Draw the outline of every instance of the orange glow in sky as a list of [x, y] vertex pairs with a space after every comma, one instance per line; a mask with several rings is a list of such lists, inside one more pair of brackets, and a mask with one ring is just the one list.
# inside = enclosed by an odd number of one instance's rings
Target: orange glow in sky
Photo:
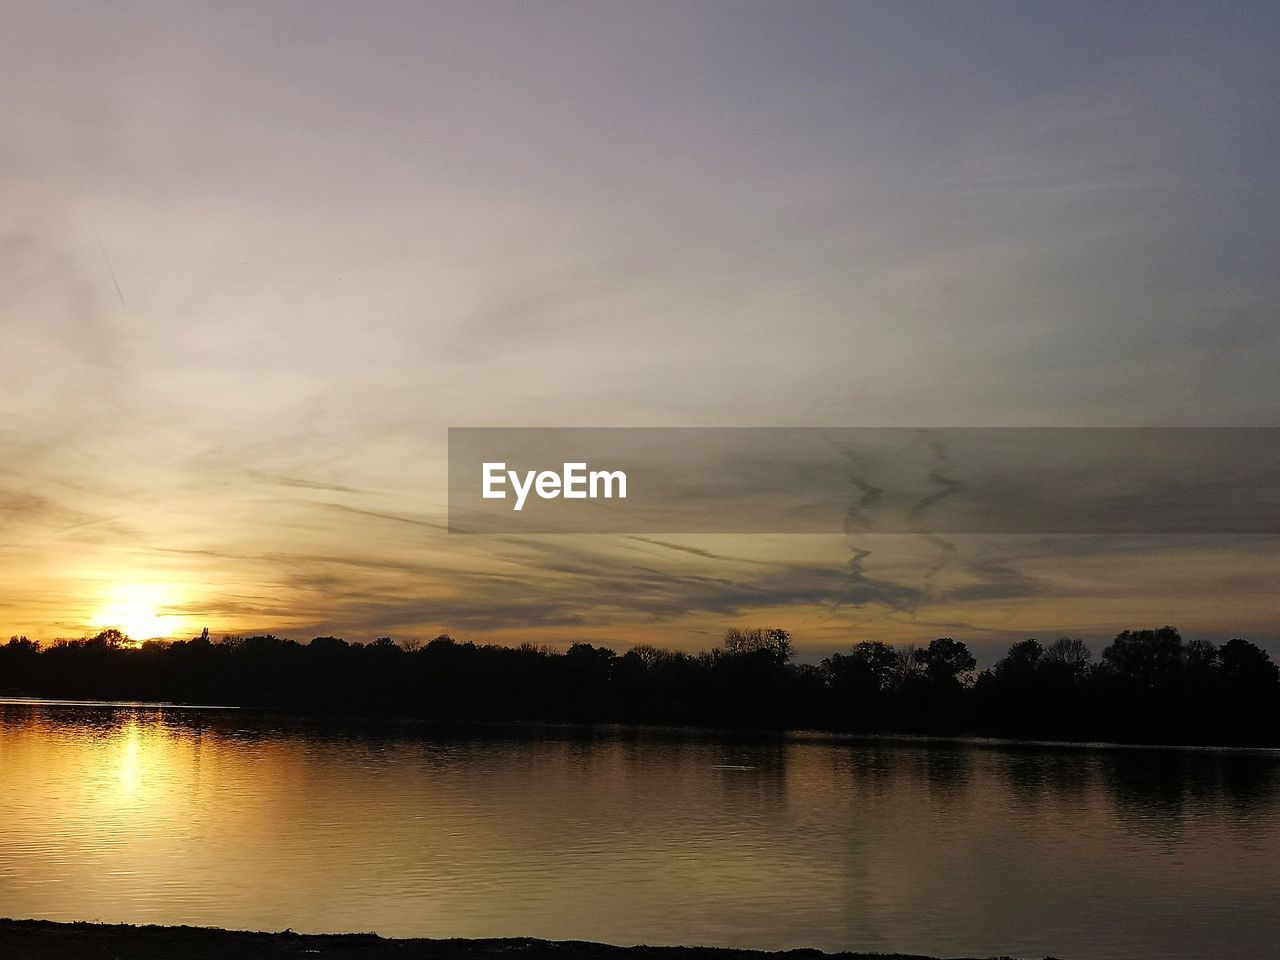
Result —
[[136, 641], [182, 635], [187, 629], [185, 618], [165, 613], [165, 609], [175, 601], [175, 589], [170, 585], [139, 583], [122, 583], [112, 585], [105, 591], [103, 601], [93, 618], [93, 626], [100, 629], [117, 628]]

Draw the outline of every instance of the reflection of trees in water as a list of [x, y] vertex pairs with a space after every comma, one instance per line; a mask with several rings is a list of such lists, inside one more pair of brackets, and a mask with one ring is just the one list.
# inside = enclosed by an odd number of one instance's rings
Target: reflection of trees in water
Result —
[[1092, 753], [1079, 751], [1024, 747], [1009, 745], [991, 749], [1001, 775], [1003, 786], [1021, 806], [1034, 809], [1044, 805], [1054, 805], [1068, 810], [1082, 806], [1087, 795], [1097, 787]]
[[1180, 835], [1192, 810], [1231, 815], [1214, 821], [1228, 824], [1238, 821], [1239, 816], [1267, 809], [1275, 802], [1280, 782], [1280, 758], [1262, 753], [1170, 750], [1107, 750], [1099, 754], [1098, 767], [1119, 820], [1135, 832], [1164, 839]]
[[919, 919], [919, 904], [933, 895], [940, 864], [947, 864], [942, 871], [966, 869], [971, 832], [985, 816], [981, 751], [971, 743], [898, 739], [861, 739], [831, 747], [833, 775], [837, 776], [840, 828], [831, 838], [831, 854], [839, 886], [843, 925], [851, 941], [871, 948], [901, 941], [902, 932]]
[[832, 744], [833, 769], [854, 807], [869, 807], [892, 795], [906, 795], [948, 806], [964, 804], [971, 786], [973, 771], [972, 745], [964, 742], [891, 740], [868, 739], [851, 741], [846, 748], [837, 743]]
[[1069, 830], [1070, 821], [1085, 816], [1101, 802], [1124, 828], [1145, 837], [1166, 840], [1176, 838], [1190, 821], [1208, 812], [1218, 824], [1246, 829], [1255, 816], [1273, 810], [1280, 797], [1280, 755], [1260, 751], [1038, 747], [1015, 744], [983, 745], [984, 756], [992, 758], [1002, 788], [1019, 809], [1031, 816], [1062, 820]]
[[899, 869], [897, 864], [884, 860], [885, 836], [908, 837], [909, 823], [921, 789], [920, 764], [904, 760], [903, 746], [879, 740], [856, 740], [847, 745], [833, 744], [830, 759], [837, 795], [846, 801], [843, 805], [843, 821], [830, 854], [837, 862], [844, 927], [851, 940], [871, 946], [892, 940], [897, 919], [884, 915], [881, 874]]
[[1238, 813], [1254, 813], [1269, 807], [1280, 793], [1280, 757], [1269, 755], [1262, 756], [1248, 753], [1237, 754], [1228, 752], [1219, 755], [1219, 786], [1223, 799]]
[[847, 750], [833, 750], [833, 758], [837, 765], [838, 774], [846, 781], [853, 797], [853, 805], [858, 806], [870, 805], [895, 791], [895, 781], [902, 771], [899, 755], [901, 751], [877, 741], [855, 743]]
[[960, 806], [966, 802], [972, 776], [973, 760], [971, 747], [965, 745], [939, 745], [924, 747], [925, 769], [931, 799], [945, 807]]
[[181, 710], [167, 710], [157, 705], [64, 704], [34, 702], [17, 704], [0, 704], [0, 729], [22, 730], [26, 731], [37, 730], [55, 735], [86, 735], [98, 738], [114, 738], [140, 721], [145, 721], [150, 731], [184, 734], [196, 720], [174, 716], [185, 712]]
[[[686, 728], [668, 729], [618, 726], [606, 729], [605, 739], [619, 743], [624, 768], [630, 776], [669, 779], [694, 775], [700, 783], [711, 783], [721, 799], [727, 802], [776, 810], [787, 802], [788, 740], [775, 734], [736, 734]], [[555, 735], [558, 728], [547, 728], [543, 735]]]
[[788, 806], [788, 766], [790, 745], [784, 742], [768, 743], [727, 743], [722, 749], [708, 751], [720, 799], [733, 812], [745, 815], [759, 815], [766, 818], [774, 818]]

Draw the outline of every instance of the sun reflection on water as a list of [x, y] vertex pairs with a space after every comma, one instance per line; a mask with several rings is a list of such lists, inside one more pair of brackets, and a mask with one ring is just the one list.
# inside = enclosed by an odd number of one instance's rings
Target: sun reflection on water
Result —
[[133, 800], [137, 798], [142, 780], [142, 764], [139, 757], [141, 734], [137, 721], [134, 718], [122, 732], [118, 783], [121, 800]]

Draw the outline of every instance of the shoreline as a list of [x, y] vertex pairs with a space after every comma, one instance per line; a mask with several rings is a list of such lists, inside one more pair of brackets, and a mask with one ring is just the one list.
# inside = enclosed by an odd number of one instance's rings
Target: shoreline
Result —
[[164, 926], [0, 919], [0, 955], [37, 960], [168, 960], [302, 960], [318, 957], [342, 960], [602, 960], [660, 960], [673, 957], [692, 960], [938, 960], [924, 955], [844, 952], [829, 953], [807, 948], [773, 951], [712, 947], [619, 946], [585, 941], [551, 941], [532, 938], [438, 939], [408, 939], [384, 938], [372, 933], [332, 934], [302, 934], [291, 932], [253, 932], [189, 926]]
[[635, 733], [708, 740], [785, 740], [793, 742], [878, 743], [912, 746], [964, 746], [982, 749], [1029, 749], [1070, 752], [1116, 751], [1272, 755], [1280, 754], [1280, 744], [1267, 745], [1168, 743], [1143, 741], [1075, 740], [995, 736], [972, 733], [925, 733], [856, 731], [815, 727], [744, 727], [607, 720], [487, 719], [459, 719], [417, 716], [323, 713], [246, 706], [139, 700], [78, 700], [0, 693], [0, 705], [39, 707], [91, 707], [188, 712], [210, 711], [263, 719], [345, 727], [382, 727], [432, 729], [439, 731], [476, 731], [601, 733]]

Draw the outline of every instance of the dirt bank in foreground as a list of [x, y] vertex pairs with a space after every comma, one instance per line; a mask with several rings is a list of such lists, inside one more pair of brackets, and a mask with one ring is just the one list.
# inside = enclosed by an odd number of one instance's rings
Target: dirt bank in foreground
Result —
[[782, 952], [749, 951], [702, 947], [620, 947], [580, 941], [550, 941], [520, 938], [490, 939], [385, 939], [372, 934], [314, 935], [286, 933], [254, 933], [206, 928], [115, 925], [0, 919], [0, 956], [17, 960], [318, 960], [534, 960], [734, 960], [931, 960], [917, 955], [845, 953], [829, 954], [807, 949]]

